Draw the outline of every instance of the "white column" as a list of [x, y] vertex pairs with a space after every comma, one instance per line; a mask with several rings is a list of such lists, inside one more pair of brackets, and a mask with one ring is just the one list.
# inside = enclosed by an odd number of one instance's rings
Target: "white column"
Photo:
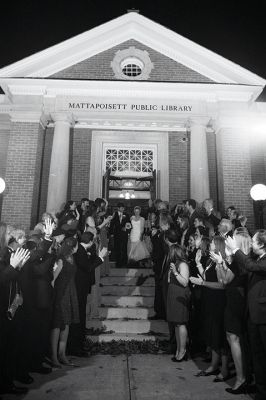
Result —
[[66, 202], [67, 198], [68, 177], [69, 165], [69, 151], [70, 129], [72, 120], [70, 115], [58, 113], [51, 115], [55, 123], [54, 128], [54, 134], [51, 157], [49, 178], [48, 185], [47, 207], [46, 208], [48, 212], [57, 211], [61, 208], [62, 204]]
[[206, 129], [206, 125], [195, 122], [192, 122], [190, 126], [191, 137], [190, 142], [190, 197], [198, 202], [202, 202], [202, 201], [210, 196], [209, 185], [208, 157], [207, 150]]

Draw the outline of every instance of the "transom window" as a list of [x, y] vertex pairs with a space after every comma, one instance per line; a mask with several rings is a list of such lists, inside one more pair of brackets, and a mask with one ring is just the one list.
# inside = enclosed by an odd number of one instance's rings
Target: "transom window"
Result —
[[152, 174], [154, 167], [154, 155], [153, 150], [149, 149], [112, 149], [108, 148], [110, 149], [106, 149], [105, 158], [105, 164], [106, 170], [110, 168], [113, 174], [120, 175], [148, 175]]

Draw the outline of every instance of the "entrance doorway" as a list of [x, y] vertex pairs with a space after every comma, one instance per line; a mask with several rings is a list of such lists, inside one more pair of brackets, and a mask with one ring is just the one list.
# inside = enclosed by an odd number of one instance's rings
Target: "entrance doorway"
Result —
[[103, 177], [102, 184], [102, 197], [108, 200], [110, 210], [114, 211], [114, 210], [119, 202], [123, 202], [129, 214], [132, 214], [135, 206], [140, 205], [143, 214], [148, 208], [148, 203], [149, 199], [154, 200], [156, 199], [157, 191], [157, 173], [154, 169], [150, 175], [142, 176], [122, 176], [112, 175], [112, 171], [109, 167]]

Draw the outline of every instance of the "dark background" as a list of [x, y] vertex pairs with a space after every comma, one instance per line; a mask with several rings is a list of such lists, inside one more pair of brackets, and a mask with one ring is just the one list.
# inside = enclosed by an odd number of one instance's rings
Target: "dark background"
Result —
[[[139, 9], [141, 14], [163, 25], [185, 37], [234, 62], [266, 79], [266, 25], [265, 0], [244, 1], [228, 0], [211, 1], [197, 0], [107, 0], [103, 1], [99, 0], [54, 1], [24, 0], [14, 2], [6, 0], [1, 6], [0, 41], [0, 68], [72, 37], [119, 16], [125, 13], [132, 8]], [[260, 100], [266, 101], [266, 90], [260, 97]]]

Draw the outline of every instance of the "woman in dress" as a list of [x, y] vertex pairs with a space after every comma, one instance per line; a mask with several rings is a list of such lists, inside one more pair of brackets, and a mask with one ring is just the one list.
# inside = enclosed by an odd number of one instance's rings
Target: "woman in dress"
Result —
[[187, 339], [187, 326], [189, 319], [190, 290], [188, 286], [189, 282], [189, 268], [182, 247], [177, 244], [172, 244], [169, 248], [169, 253], [168, 255], [169, 259], [168, 270], [164, 275], [168, 285], [167, 289], [166, 304], [167, 321], [175, 326], [175, 334], [177, 346], [176, 354], [171, 360], [175, 362], [180, 362], [187, 359], [186, 347]]
[[[229, 378], [228, 365], [228, 353], [226, 344], [226, 340], [224, 328], [224, 314], [226, 302], [224, 284], [217, 279], [216, 267], [216, 263], [210, 259], [207, 262], [205, 270], [199, 262], [197, 266], [199, 273], [198, 277], [191, 277], [190, 280], [193, 285], [202, 285], [202, 314], [204, 330], [204, 336], [205, 344], [211, 349], [212, 353], [211, 365], [205, 370], [199, 371], [196, 376], [204, 376], [217, 375], [213, 382], [221, 382], [226, 380]], [[210, 245], [210, 250], [217, 254], [221, 253], [223, 258], [225, 258], [225, 239], [220, 236], [215, 236]], [[219, 367], [220, 361], [222, 361], [221, 371], [220, 373]]]
[[75, 284], [75, 280], [76, 266], [74, 262], [73, 255], [77, 250], [78, 246], [77, 240], [72, 237], [68, 237], [63, 243], [59, 251], [57, 258], [57, 264], [60, 272], [54, 283], [54, 298], [52, 324], [51, 339], [51, 359], [53, 367], [61, 368], [61, 364], [75, 366], [66, 358], [66, 350], [70, 324], [75, 323], [79, 323], [79, 315], [78, 302]]
[[[246, 388], [246, 380], [243, 363], [244, 353], [241, 344], [244, 343], [245, 323], [246, 295], [245, 297], [247, 282], [247, 275], [246, 271], [241, 269], [239, 265], [234, 259], [234, 255], [230, 254], [226, 261], [219, 255], [211, 253], [211, 257], [216, 263], [217, 277], [226, 285], [225, 289], [226, 295], [225, 322], [225, 327], [227, 339], [229, 343], [233, 360], [235, 365], [236, 373], [236, 380], [233, 388], [227, 388], [226, 391], [233, 394], [240, 394], [245, 392]], [[245, 255], [249, 254], [251, 246], [251, 238], [247, 232], [238, 229], [233, 233], [238, 247]], [[230, 251], [226, 248], [227, 252]]]
[[140, 216], [141, 209], [138, 205], [134, 209], [134, 214], [131, 218], [131, 222], [132, 228], [129, 236], [128, 245], [128, 262], [130, 263], [139, 262], [150, 257], [150, 255], [145, 244], [143, 240], [143, 236], [145, 224], [144, 218]]

